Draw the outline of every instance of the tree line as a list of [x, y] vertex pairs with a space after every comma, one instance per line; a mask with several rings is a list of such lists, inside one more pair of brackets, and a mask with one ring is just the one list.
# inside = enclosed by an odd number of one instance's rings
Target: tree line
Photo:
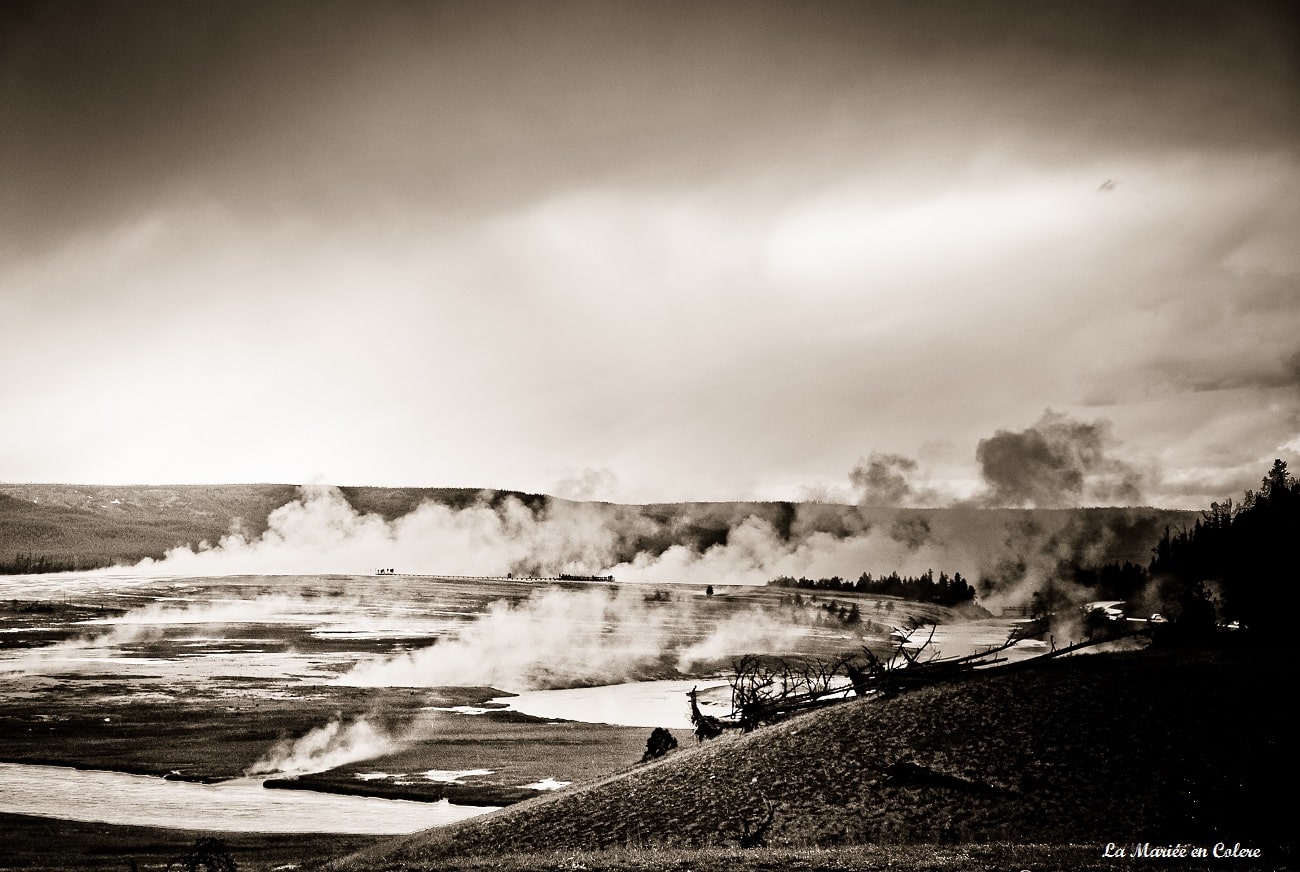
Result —
[[973, 600], [976, 594], [975, 588], [964, 579], [959, 572], [950, 577], [942, 571], [936, 578], [932, 569], [919, 576], [900, 576], [896, 571], [877, 579], [867, 572], [862, 573], [856, 581], [848, 581], [838, 576], [814, 579], [783, 576], [768, 582], [772, 586], [834, 592], [851, 592], [882, 596], [889, 596], [952, 607]]
[[31, 552], [23, 553], [15, 553], [13, 560], [0, 560], [0, 575], [10, 575], [66, 572], [104, 567], [110, 564], [108, 560], [82, 562], [75, 558], [58, 558], [45, 555], [35, 555]]
[[[1128, 562], [1107, 564], [1096, 568], [1073, 568], [1073, 580], [1093, 590], [1096, 595], [1128, 600], [1145, 596], [1172, 622], [1160, 632], [1167, 640], [1185, 642], [1206, 641], [1222, 631], [1246, 630], [1255, 639], [1280, 640], [1283, 630], [1300, 612], [1300, 588], [1296, 580], [1295, 544], [1300, 542], [1300, 486], [1288, 470], [1285, 460], [1276, 460], [1257, 490], [1247, 490], [1240, 501], [1212, 502], [1191, 527], [1175, 531], [1166, 527], [1145, 567]], [[1051, 590], [1035, 596], [1035, 611], [1050, 612], [1063, 604], [1053, 601]]]
[[1263, 479], [1259, 491], [1246, 490], [1241, 502], [1212, 503], [1191, 528], [1174, 533], [1167, 529], [1155, 548], [1148, 572], [1176, 616], [1184, 635], [1202, 635], [1221, 627], [1249, 629], [1259, 639], [1281, 642], [1286, 635], [1283, 631], [1296, 620], [1299, 602], [1295, 549], [1300, 540], [1300, 485], [1288, 470], [1286, 462], [1278, 458]]

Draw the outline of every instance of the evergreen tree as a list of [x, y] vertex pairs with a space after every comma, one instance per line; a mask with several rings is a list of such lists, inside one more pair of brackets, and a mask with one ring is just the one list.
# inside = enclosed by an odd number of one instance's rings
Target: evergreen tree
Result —
[[1240, 506], [1214, 503], [1190, 529], [1175, 534], [1166, 529], [1149, 568], [1178, 609], [1182, 633], [1198, 636], [1213, 628], [1216, 618], [1226, 625], [1248, 629], [1257, 640], [1280, 643], [1300, 604], [1294, 553], [1295, 544], [1300, 541], [1300, 488], [1284, 460], [1278, 459], [1263, 479], [1259, 492], [1248, 491]]

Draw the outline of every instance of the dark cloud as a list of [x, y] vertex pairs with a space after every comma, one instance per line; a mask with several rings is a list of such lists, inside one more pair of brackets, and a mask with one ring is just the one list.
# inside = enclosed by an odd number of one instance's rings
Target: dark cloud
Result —
[[1020, 432], [997, 431], [995, 435], [979, 441], [976, 456], [989, 490], [982, 502], [989, 506], [1055, 508], [1081, 505], [1088, 501], [1113, 504], [1131, 504], [1141, 501], [1142, 474], [1133, 466], [1106, 453], [1112, 442], [1107, 421], [1081, 422], [1048, 409], [1035, 425]]
[[[58, 236], [72, 224], [148, 210], [167, 196], [207, 197], [258, 211], [291, 203], [314, 213], [409, 197], [464, 207], [596, 173], [650, 176], [725, 166], [770, 148], [772, 161], [819, 160], [818, 132], [875, 143], [895, 133], [918, 136], [914, 112], [938, 113], [967, 140], [986, 126], [1034, 130], [1056, 139], [1066, 117], [1086, 117], [1090, 152], [1107, 141], [1257, 144], [1273, 147], [1296, 133], [1294, 10], [1285, 4], [1075, 2], [937, 3], [768, 2], [751, 4], [613, 3], [321, 2], [305, 14], [300, 5], [233, 0], [222, 2], [13, 0], [0, 6], [0, 156], [10, 171], [0, 178], [0, 225], [10, 236]], [[871, 122], [845, 130], [855, 115]]]
[[849, 474], [850, 482], [856, 496], [858, 505], [866, 507], [887, 507], [926, 506], [936, 504], [941, 499], [935, 491], [918, 483], [919, 466], [916, 460], [899, 454], [872, 452], [869, 457], [859, 462]]
[[916, 472], [917, 464], [915, 460], [902, 455], [873, 452], [866, 460], [860, 461], [849, 474], [850, 482], [857, 493], [859, 504], [870, 506], [898, 506], [906, 504], [914, 490], [908, 478]]

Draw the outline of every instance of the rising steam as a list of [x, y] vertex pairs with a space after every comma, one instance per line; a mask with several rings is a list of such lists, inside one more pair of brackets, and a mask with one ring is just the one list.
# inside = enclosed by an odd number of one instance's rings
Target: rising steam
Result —
[[247, 599], [230, 599], [180, 605], [154, 603], [129, 611], [122, 615], [82, 622], [88, 631], [82, 636], [27, 651], [0, 664], [0, 673], [38, 674], [50, 662], [96, 649], [107, 649], [141, 644], [165, 638], [175, 639], [191, 635], [201, 627], [237, 624], [314, 624], [345, 609], [350, 610], [357, 606], [355, 598], [327, 598], [280, 594], [265, 594]]
[[1144, 476], [1136, 467], [1107, 453], [1114, 443], [1108, 421], [1082, 422], [1048, 409], [1036, 424], [1020, 432], [998, 430], [993, 436], [978, 442], [976, 456], [989, 489], [983, 501], [992, 506], [1055, 508], [1092, 503], [1131, 505], [1140, 502]]
[[[894, 571], [919, 573], [936, 566], [971, 565], [971, 556], [960, 543], [955, 547], [929, 536], [928, 522], [922, 521], [924, 536], [913, 522], [879, 529], [860, 517], [855, 517], [856, 532], [847, 535], [815, 529], [783, 537], [770, 522], [751, 515], [729, 530], [726, 542], [701, 550], [677, 544], [658, 555], [644, 552], [631, 561], [612, 567], [615, 577], [632, 581], [685, 581], [700, 584], [763, 584], [781, 576], [828, 577], [837, 575], [854, 578], [863, 571], [883, 572]], [[930, 548], [920, 548], [924, 541], [930, 541]]]
[[[1144, 477], [1137, 468], [1113, 455], [1114, 442], [1106, 421], [1083, 422], [1048, 410], [1036, 424], [1021, 431], [999, 431], [980, 442], [975, 454], [987, 487], [975, 500], [944, 510], [920, 509], [941, 499], [917, 461], [899, 454], [872, 453], [848, 474], [855, 504], [740, 504], [733, 514], [710, 506], [642, 507], [485, 495], [476, 503], [458, 508], [430, 500], [394, 520], [356, 510], [336, 487], [305, 486], [296, 499], [272, 512], [261, 537], [234, 531], [215, 544], [173, 549], [160, 561], [144, 561], [134, 570], [147, 574], [210, 576], [249, 574], [371, 574], [377, 567], [398, 567], [402, 573], [481, 576], [530, 575], [614, 575], [619, 581], [704, 584], [763, 584], [779, 576], [856, 578], [859, 573], [919, 575], [933, 568], [984, 582], [983, 592], [1010, 601], [1050, 579], [1062, 561], [1056, 552], [1072, 547], [1071, 536], [1057, 534], [1068, 519], [1044, 519], [1041, 534], [1019, 535], [1017, 518], [978, 516], [980, 509], [1074, 507], [1091, 502], [1139, 501]], [[1076, 565], [1117, 558], [1104, 542], [1095, 537], [1079, 543]], [[613, 474], [589, 470], [565, 485], [573, 495], [595, 493]]]
[[511, 691], [610, 684], [640, 679], [673, 677], [689, 672], [695, 664], [733, 654], [788, 646], [800, 631], [754, 609], [721, 621], [710, 619], [688, 601], [665, 604], [645, 601], [643, 593], [627, 589], [591, 588], [579, 590], [547, 588], [518, 603], [494, 602], [482, 617], [453, 637], [421, 649], [360, 664], [341, 679], [342, 683], [363, 686], [490, 686]]
[[431, 501], [390, 522], [379, 515], [357, 512], [337, 488], [316, 485], [302, 488], [298, 498], [270, 513], [266, 532], [253, 540], [236, 530], [215, 544], [201, 543], [197, 548], [181, 547], [169, 550], [162, 561], [144, 560], [134, 569], [151, 574], [214, 576], [249, 574], [369, 574], [379, 567], [399, 566], [404, 570], [430, 574], [503, 576], [510, 572], [593, 573], [609, 565], [616, 534], [597, 509], [583, 504], [557, 502], [539, 514], [513, 497], [494, 506], [487, 503], [456, 509]]
[[249, 775], [283, 774], [293, 776], [327, 771], [343, 765], [379, 757], [401, 749], [405, 743], [384, 730], [373, 725], [364, 716], [345, 723], [340, 714], [328, 723], [313, 729], [299, 739], [281, 741], [245, 771]]
[[270, 513], [267, 531], [255, 539], [234, 531], [215, 544], [171, 549], [162, 561], [144, 560], [134, 570], [153, 575], [218, 576], [249, 574], [371, 574], [376, 567], [398, 566], [403, 572], [479, 576], [585, 574], [615, 574], [620, 580], [703, 584], [762, 584], [780, 575], [855, 574], [864, 570], [920, 572], [931, 566], [949, 566], [954, 554], [936, 537], [931, 537], [926, 522], [913, 519], [878, 533], [849, 506], [847, 517], [807, 519], [792, 506], [780, 530], [768, 519], [752, 515], [727, 520], [723, 540], [710, 545], [679, 540], [675, 522], [655, 522], [633, 508], [553, 501], [539, 512], [514, 498], [457, 509], [429, 501], [393, 521], [355, 510], [335, 487], [303, 487], [298, 498]]
[[860, 505], [880, 507], [898, 507], [941, 504], [941, 497], [937, 492], [916, 482], [920, 465], [916, 460], [899, 454], [872, 452], [869, 457], [859, 462], [849, 474], [850, 483]]

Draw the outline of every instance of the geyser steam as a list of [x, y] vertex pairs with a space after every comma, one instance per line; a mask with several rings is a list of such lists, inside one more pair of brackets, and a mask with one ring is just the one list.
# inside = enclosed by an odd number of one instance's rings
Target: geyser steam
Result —
[[[620, 581], [685, 582], [696, 584], [763, 584], [780, 575], [855, 575], [864, 570], [920, 573], [931, 567], [960, 569], [972, 565], [969, 554], [951, 553], [938, 536], [921, 539], [873, 530], [850, 505], [841, 509], [852, 517], [808, 519], [792, 505], [779, 529], [767, 518], [742, 513], [735, 518], [690, 520], [687, 506], [681, 518], [655, 519], [638, 509], [550, 500], [535, 510], [513, 496], [457, 509], [431, 501], [392, 521], [354, 509], [336, 487], [305, 487], [298, 498], [270, 513], [267, 532], [253, 539], [236, 530], [215, 544], [171, 549], [162, 561], [144, 560], [134, 570], [151, 575], [216, 576], [255, 574], [371, 574], [377, 567], [399, 567], [401, 572], [479, 576], [583, 574], [614, 574]], [[717, 523], [721, 540], [708, 544], [690, 540], [690, 530], [707, 530]]]
[[339, 714], [328, 723], [313, 729], [299, 739], [281, 741], [245, 771], [249, 775], [281, 774], [300, 775], [326, 771], [347, 764], [375, 758], [398, 750], [405, 744], [384, 730], [374, 726], [365, 716], [345, 722]]
[[[253, 539], [236, 530], [214, 545], [172, 549], [162, 561], [143, 561], [135, 570], [147, 574], [213, 576], [247, 574], [371, 574], [377, 567], [398, 567], [401, 573], [474, 576], [537, 575], [614, 575], [620, 582], [715, 584], [763, 584], [779, 576], [856, 578], [860, 573], [920, 575], [928, 571], [960, 573], [981, 583], [984, 595], [998, 593], [1001, 601], [1022, 601], [1036, 587], [1058, 575], [1057, 565], [1093, 565], [1133, 553], [1123, 545], [1128, 529], [1083, 543], [1088, 552], [1070, 560], [1042, 560], [1044, 549], [1059, 552], [1069, 536], [1043, 545], [1012, 541], [1019, 517], [980, 516], [981, 510], [1068, 507], [1103, 500], [1138, 501], [1144, 474], [1112, 453], [1114, 442], [1106, 420], [1083, 422], [1049, 410], [1032, 426], [1020, 431], [1000, 430], [978, 443], [976, 453], [986, 489], [968, 502], [946, 509], [917, 508], [943, 502], [916, 460], [897, 454], [872, 453], [848, 475], [857, 504], [691, 504], [651, 507], [622, 506], [484, 492], [474, 504], [454, 507], [430, 500], [393, 520], [355, 509], [336, 487], [303, 487], [298, 498], [271, 513], [265, 533]], [[1045, 539], [1067, 520], [1043, 518]]]
[[597, 587], [579, 590], [548, 588], [519, 603], [493, 602], [485, 614], [454, 637], [412, 652], [360, 664], [340, 679], [345, 684], [364, 686], [452, 686], [484, 685], [512, 691], [520, 690], [597, 685], [684, 674], [699, 662], [753, 650], [770, 650], [790, 645], [800, 631], [754, 609], [719, 620], [710, 618], [690, 602], [646, 602], [642, 592]]
[[1079, 505], [1084, 502], [1133, 505], [1141, 500], [1144, 475], [1137, 467], [1107, 453], [1114, 443], [1107, 420], [1082, 422], [1048, 409], [1033, 426], [1018, 432], [1000, 430], [978, 443], [976, 456], [989, 489], [983, 500], [987, 505], [998, 506], [1053, 508]]
[[432, 574], [494, 576], [534, 572], [591, 574], [612, 566], [615, 534], [595, 507], [557, 501], [538, 514], [513, 496], [491, 506], [485, 502], [459, 509], [429, 501], [391, 522], [379, 515], [357, 512], [336, 487], [302, 487], [299, 497], [268, 515], [268, 529], [254, 540], [237, 530], [213, 545], [203, 542], [197, 548], [181, 547], [169, 550], [162, 561], [144, 560], [134, 568], [148, 574], [215, 576], [250, 574], [369, 574], [379, 567], [399, 567], [404, 571]]
[[356, 606], [356, 599], [323, 598], [282, 594], [265, 594], [246, 599], [226, 599], [180, 605], [169, 603], [152, 603], [114, 617], [82, 622], [91, 632], [81, 637], [32, 649], [0, 665], [0, 674], [9, 673], [35, 674], [43, 671], [48, 664], [96, 649], [118, 648], [163, 639], [191, 636], [204, 627], [262, 623], [273, 624], [299, 623], [313, 625], [342, 609], [349, 610]]

